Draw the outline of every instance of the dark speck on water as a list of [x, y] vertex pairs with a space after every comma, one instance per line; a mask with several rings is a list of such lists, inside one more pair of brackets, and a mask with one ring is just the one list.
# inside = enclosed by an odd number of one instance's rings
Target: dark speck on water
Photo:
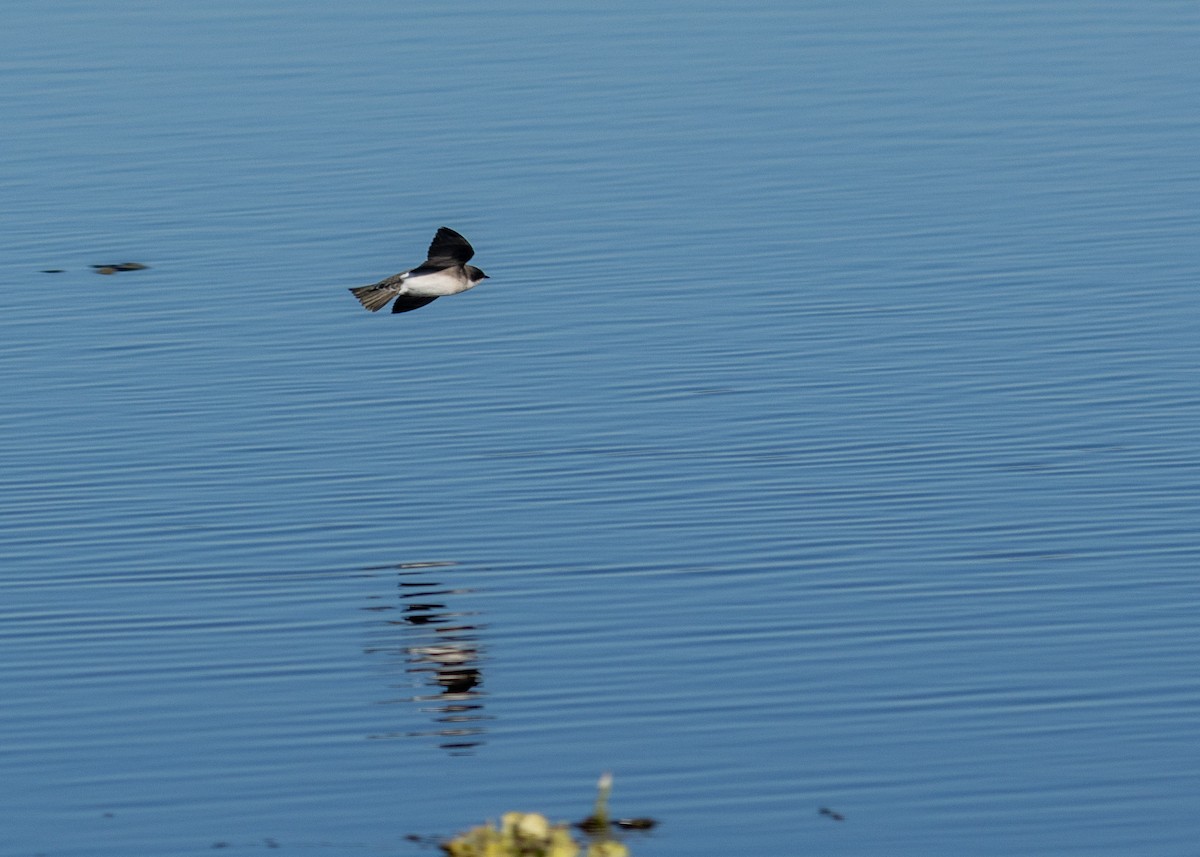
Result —
[[126, 272], [146, 269], [150, 266], [135, 262], [127, 262], [123, 263], [96, 265], [91, 266], [97, 273], [107, 275], [119, 272]]

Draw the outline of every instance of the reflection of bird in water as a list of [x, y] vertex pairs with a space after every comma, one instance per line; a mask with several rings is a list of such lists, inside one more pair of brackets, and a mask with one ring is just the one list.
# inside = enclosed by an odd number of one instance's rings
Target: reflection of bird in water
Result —
[[442, 687], [446, 693], [463, 693], [475, 687], [483, 678], [480, 670], [470, 665], [479, 661], [479, 653], [475, 648], [451, 643], [439, 645], [410, 647], [408, 651], [414, 664], [426, 663], [433, 665], [436, 673], [436, 683]]
[[428, 624], [437, 621], [437, 613], [434, 611], [445, 609], [445, 605], [432, 603], [407, 604], [404, 609], [405, 612], [404, 621], [414, 625]]
[[446, 693], [461, 694], [473, 689], [482, 679], [482, 675], [479, 670], [471, 669], [464, 669], [460, 670], [444, 670], [438, 673], [438, 683], [444, 687]]
[[403, 617], [395, 620], [384, 620], [384, 627], [402, 631], [404, 639], [397, 645], [375, 646], [369, 651], [394, 653], [403, 657], [405, 674], [425, 676], [426, 684], [437, 693], [417, 695], [395, 701], [433, 704], [427, 711], [434, 713], [438, 728], [425, 732], [391, 733], [374, 737], [434, 735], [440, 738], [442, 747], [451, 752], [468, 752], [480, 744], [483, 731], [483, 692], [477, 689], [483, 678], [482, 665], [483, 653], [477, 636], [482, 626], [463, 622], [471, 614], [448, 609], [450, 597], [470, 592], [464, 589], [448, 589], [426, 577], [431, 565], [395, 566], [399, 571]]

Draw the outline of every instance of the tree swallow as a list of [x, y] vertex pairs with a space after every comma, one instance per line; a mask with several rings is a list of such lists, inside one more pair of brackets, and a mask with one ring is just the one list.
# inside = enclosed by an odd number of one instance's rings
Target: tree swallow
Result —
[[442, 296], [454, 294], [471, 289], [488, 277], [481, 269], [466, 264], [475, 253], [468, 240], [452, 229], [442, 227], [437, 232], [429, 248], [427, 260], [416, 268], [394, 275], [375, 284], [349, 289], [366, 309], [376, 313], [395, 297], [391, 313], [402, 313], [417, 309]]

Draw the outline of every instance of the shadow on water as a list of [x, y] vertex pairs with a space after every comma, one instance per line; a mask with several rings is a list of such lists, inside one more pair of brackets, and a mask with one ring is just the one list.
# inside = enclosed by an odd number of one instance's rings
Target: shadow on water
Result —
[[453, 609], [454, 599], [472, 590], [449, 586], [439, 581], [445, 569], [457, 565], [451, 562], [429, 562], [367, 568], [368, 573], [395, 572], [397, 594], [372, 598], [381, 602], [362, 609], [373, 614], [365, 653], [386, 660], [389, 672], [401, 674], [404, 680], [388, 687], [403, 694], [379, 701], [383, 705], [412, 704], [433, 717], [434, 727], [422, 730], [401, 730], [372, 734], [370, 738], [434, 737], [441, 748], [454, 755], [468, 755], [484, 743], [486, 715], [483, 700], [486, 695], [482, 690], [484, 649], [479, 638], [485, 627], [473, 619], [478, 613]]

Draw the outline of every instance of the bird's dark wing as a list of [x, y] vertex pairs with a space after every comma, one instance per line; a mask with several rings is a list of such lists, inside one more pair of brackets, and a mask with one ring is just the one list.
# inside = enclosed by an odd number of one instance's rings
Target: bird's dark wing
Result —
[[460, 267], [458, 263], [448, 259], [430, 259], [423, 263], [417, 267], [405, 272], [408, 278], [419, 277], [443, 272], [447, 270]]
[[420, 308], [437, 299], [437, 296], [400, 296], [396, 298], [391, 311], [393, 314], [406, 312]]
[[465, 264], [473, 257], [474, 251], [469, 242], [463, 236], [451, 229], [442, 226], [437, 232], [429, 248], [428, 255], [428, 263], [444, 263]]

